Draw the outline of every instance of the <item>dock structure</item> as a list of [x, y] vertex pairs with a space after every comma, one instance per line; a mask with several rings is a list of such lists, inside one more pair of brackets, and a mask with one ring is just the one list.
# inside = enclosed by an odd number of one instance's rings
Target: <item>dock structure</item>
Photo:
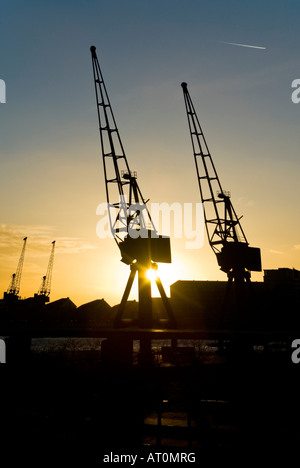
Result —
[[[174, 284], [171, 297], [172, 305], [179, 327], [171, 328], [163, 327], [163, 319], [157, 322], [157, 327], [141, 328], [136, 320], [138, 307], [133, 300], [121, 326], [115, 327], [115, 310], [103, 298], [77, 307], [69, 297], [47, 303], [30, 299], [0, 304], [0, 334], [6, 346], [6, 364], [0, 364], [0, 374], [5, 382], [2, 392], [5, 403], [3, 423], [7, 430], [3, 445], [10, 455], [19, 456], [12, 448], [17, 443], [24, 459], [31, 460], [51, 451], [53, 458], [59, 455], [68, 463], [80, 460], [90, 467], [109, 453], [124, 453], [124, 446], [130, 454], [169, 453], [195, 453], [197, 462], [207, 455], [233, 458], [239, 450], [270, 451], [274, 443], [278, 449], [287, 450], [291, 441], [300, 436], [297, 422], [300, 411], [297, 392], [299, 385], [299, 370], [292, 358], [294, 340], [298, 338], [298, 315], [286, 313], [287, 321], [278, 320], [279, 312], [262, 307], [252, 321], [232, 321], [208, 320], [212, 305], [210, 295], [220, 304], [215, 284], [193, 283]], [[182, 291], [188, 291], [189, 301], [177, 301], [177, 293], [182, 299]], [[196, 297], [202, 304], [204, 295], [208, 309], [198, 308]], [[277, 298], [278, 308], [288, 302]], [[193, 320], [198, 309], [201, 320]], [[16, 434], [15, 425], [22, 429]], [[218, 284], [220, 294], [224, 285]], [[271, 303], [263, 300], [262, 305]]]
[[[0, 366], [0, 373], [5, 379], [5, 386], [2, 390], [6, 403], [3, 416], [3, 423], [7, 429], [3, 446], [16, 457], [12, 446], [17, 442], [24, 461], [49, 453], [54, 458], [60, 454], [61, 460], [78, 461], [92, 464], [109, 453], [123, 454], [125, 447], [129, 454], [168, 453], [194, 453], [198, 461], [205, 455], [228, 457], [236, 456], [237, 450], [267, 452], [275, 442], [277, 449], [287, 449], [290, 438], [298, 437], [297, 417], [300, 413], [297, 391], [299, 382], [299, 370], [291, 359], [291, 342], [296, 336], [294, 331], [278, 333], [251, 333], [243, 331], [167, 330], [108, 329], [87, 328], [83, 331], [75, 328], [62, 330], [25, 329], [7, 339], [7, 363]], [[70, 345], [52, 352], [28, 351], [39, 339], [53, 342], [63, 340]], [[76, 340], [101, 340], [100, 348], [87, 350], [75, 348]], [[150, 341], [154, 357], [159, 355], [160, 359], [147, 360], [140, 345], [145, 338]], [[195, 349], [195, 342], [207, 343], [206, 347]], [[9, 359], [12, 348], [14, 359]], [[20, 431], [15, 431], [16, 423]], [[8, 328], [3, 332], [11, 333]]]

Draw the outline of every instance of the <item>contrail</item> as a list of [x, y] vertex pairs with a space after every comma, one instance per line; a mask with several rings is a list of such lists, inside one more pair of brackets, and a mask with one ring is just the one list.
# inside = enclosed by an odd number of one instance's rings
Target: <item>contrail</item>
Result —
[[244, 44], [236, 43], [221, 41], [220, 41], [221, 43], [231, 45], [243, 47], [258, 49], [261, 49], [265, 50], [267, 48], [265, 47], [257, 46]]

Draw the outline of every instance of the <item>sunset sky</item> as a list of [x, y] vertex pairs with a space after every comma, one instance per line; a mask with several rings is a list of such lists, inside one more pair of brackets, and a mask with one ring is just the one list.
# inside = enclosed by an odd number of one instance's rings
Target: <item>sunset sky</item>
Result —
[[[229, 1], [176, 0], [12, 1], [2, 0], [0, 22], [0, 78], [6, 82], [6, 103], [0, 104], [1, 205], [0, 218], [0, 296], [6, 290], [18, 263], [23, 237], [28, 236], [20, 293], [22, 297], [32, 296], [38, 289], [46, 271], [52, 240], [56, 241], [51, 300], [68, 297], [77, 305], [103, 297], [111, 306], [120, 302], [130, 269], [120, 262], [120, 253], [113, 239], [99, 239], [96, 233], [97, 222], [96, 207], [106, 201], [90, 50], [91, 44], [95, 46], [130, 167], [138, 173], [138, 182], [145, 198], [153, 202], [199, 203], [200, 199], [185, 111], [181, 82], [186, 81], [223, 187], [231, 192], [232, 201], [251, 246], [261, 248], [263, 269], [286, 267], [300, 269], [300, 230], [299, 187], [300, 163], [300, 105], [292, 102], [292, 81], [300, 78], [299, 26], [300, 6], [298, 1]], [[166, 287], [178, 279], [205, 280], [226, 280], [205, 237], [200, 249], [186, 249], [186, 239], [172, 239], [172, 265], [160, 265], [161, 278]], [[252, 274], [253, 280], [262, 281], [264, 272]], [[251, 45], [263, 48], [243, 47], [229, 43]], [[136, 299], [136, 288], [130, 297]]]

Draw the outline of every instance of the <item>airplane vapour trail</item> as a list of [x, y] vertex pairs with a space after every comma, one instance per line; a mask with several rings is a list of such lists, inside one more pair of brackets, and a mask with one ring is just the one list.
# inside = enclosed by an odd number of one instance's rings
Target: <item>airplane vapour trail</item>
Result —
[[265, 50], [266, 48], [266, 47], [250, 45], [238, 43], [234, 43], [230, 42], [220, 41], [221, 43], [231, 45], [243, 47], [258, 49], [261, 49]]

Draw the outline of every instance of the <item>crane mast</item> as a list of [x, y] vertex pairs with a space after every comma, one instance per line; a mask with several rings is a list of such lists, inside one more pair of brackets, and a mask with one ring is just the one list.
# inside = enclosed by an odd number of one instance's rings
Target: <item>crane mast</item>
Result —
[[37, 297], [41, 298], [45, 298], [43, 299], [48, 302], [51, 290], [51, 284], [54, 259], [55, 241], [53, 241], [49, 260], [46, 275], [42, 277], [42, 282], [37, 294]]
[[[98, 60], [95, 46], [90, 47], [91, 52], [101, 146], [108, 210], [111, 232], [120, 250], [121, 256], [121, 261], [130, 266], [130, 274], [115, 321], [116, 326], [120, 326], [122, 317], [136, 273], [138, 273], [139, 317], [139, 325], [143, 328], [152, 326], [152, 312], [151, 283], [145, 274], [149, 268], [157, 268], [157, 262], [171, 263], [170, 238], [158, 234], [153, 222], [145, 200], [138, 185], [136, 172], [130, 169], [121, 139]], [[175, 321], [169, 302], [159, 278], [157, 277], [156, 282], [171, 323], [174, 325]]]
[[216, 169], [192, 101], [187, 87], [187, 83], [181, 83], [182, 86], [193, 152], [199, 188], [204, 211], [204, 219], [209, 243], [217, 258], [218, 264], [221, 270], [226, 272], [230, 281], [234, 280], [238, 282], [250, 281], [250, 271], [261, 271], [261, 266], [260, 249], [256, 248], [250, 247], [238, 217], [231, 202], [230, 193], [223, 190]]
[[18, 298], [18, 296], [20, 289], [21, 278], [24, 260], [27, 238], [26, 236], [23, 240], [23, 245], [19, 259], [19, 260], [17, 268], [16, 273], [12, 274], [12, 276], [11, 281], [6, 293], [5, 292], [5, 297], [16, 298]]

